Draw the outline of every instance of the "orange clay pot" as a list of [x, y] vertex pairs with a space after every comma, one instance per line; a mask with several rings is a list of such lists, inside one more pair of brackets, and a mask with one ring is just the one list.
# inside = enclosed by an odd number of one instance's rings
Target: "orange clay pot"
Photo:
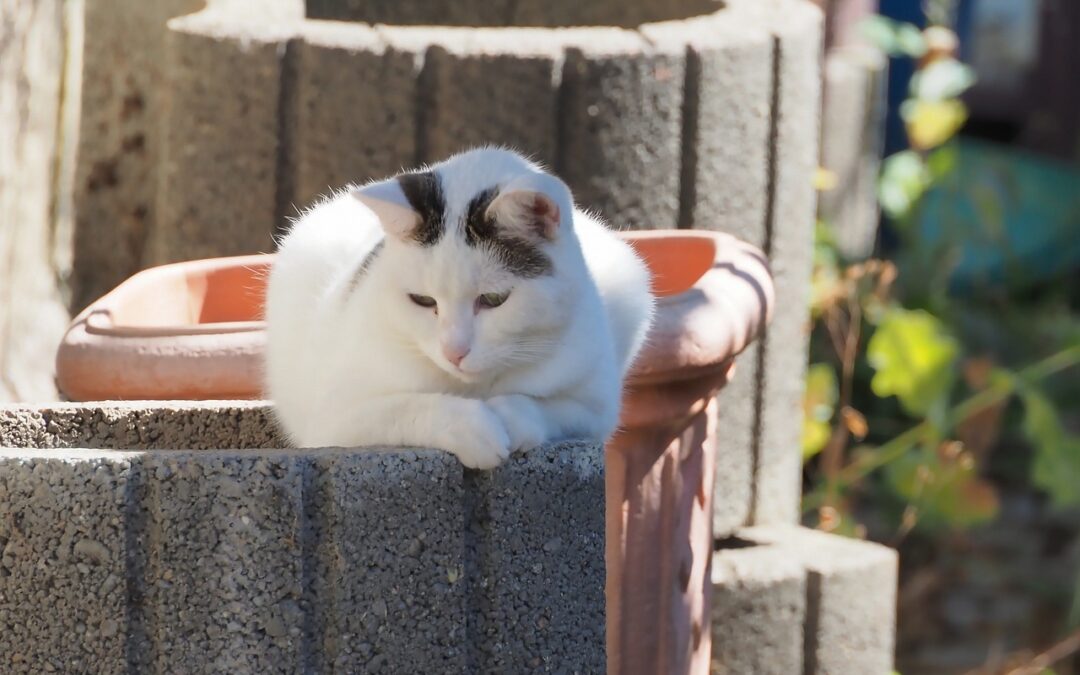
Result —
[[[622, 234], [647, 260], [659, 298], [654, 329], [629, 378], [622, 413], [622, 428], [606, 447], [608, 673], [661, 675], [708, 674], [710, 646], [709, 615], [712, 498], [716, 432], [714, 396], [731, 375], [733, 358], [753, 340], [768, 322], [773, 303], [772, 280], [762, 253], [730, 236], [712, 232], [671, 230]], [[260, 312], [271, 255], [258, 255], [195, 261], [152, 268], [136, 274], [75, 318], [60, 347], [56, 363], [59, 388], [72, 400], [135, 399], [212, 399], [259, 398], [265, 334]]]

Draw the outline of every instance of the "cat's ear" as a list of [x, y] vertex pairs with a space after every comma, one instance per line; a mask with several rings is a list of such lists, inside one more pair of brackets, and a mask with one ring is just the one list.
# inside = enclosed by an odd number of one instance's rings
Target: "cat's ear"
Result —
[[503, 187], [487, 209], [487, 213], [500, 226], [533, 237], [540, 237], [549, 241], [557, 238], [562, 216], [559, 197], [569, 195], [569, 190], [558, 178], [545, 174], [538, 174], [509, 184]]
[[384, 231], [389, 235], [404, 239], [414, 232], [421, 222], [421, 216], [413, 209], [405, 195], [398, 180], [394, 178], [350, 189], [352, 196], [369, 208], [376, 214]]

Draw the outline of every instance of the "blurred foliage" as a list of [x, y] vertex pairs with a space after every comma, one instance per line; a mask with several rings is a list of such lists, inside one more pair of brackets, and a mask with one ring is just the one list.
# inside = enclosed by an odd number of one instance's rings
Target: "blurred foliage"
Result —
[[[1080, 439], [1062, 418], [1063, 399], [1080, 398], [1072, 379], [1056, 376], [1080, 365], [1080, 325], [1067, 290], [1030, 295], [1030, 288], [1010, 289], [988, 298], [956, 297], [947, 282], [961, 252], [927, 239], [917, 226], [928, 193], [950, 179], [959, 165], [954, 137], [968, 117], [960, 95], [974, 83], [973, 71], [955, 58], [957, 38], [933, 18], [947, 16], [949, 2], [927, 3], [932, 25], [925, 30], [877, 16], [863, 24], [863, 34], [890, 56], [918, 59], [918, 66], [901, 109], [911, 148], [884, 159], [879, 182], [880, 204], [899, 240], [890, 260], [842, 261], [827, 225], [819, 223], [812, 286], [813, 340], [804, 406], [803, 454], [809, 482], [803, 505], [808, 519], [822, 529], [849, 534], [865, 534], [864, 518], [869, 512], [877, 527], [891, 528], [898, 535], [968, 529], [995, 518], [999, 507], [995, 484], [988, 476], [995, 446], [1004, 438], [1030, 446], [1028, 459], [1020, 465], [1029, 482], [1058, 507], [1080, 505]], [[997, 192], [977, 183], [966, 197], [990, 241], [1005, 241], [1005, 221]], [[818, 189], [829, 189], [829, 182], [818, 180]], [[1079, 599], [1073, 611], [1080, 618]]]

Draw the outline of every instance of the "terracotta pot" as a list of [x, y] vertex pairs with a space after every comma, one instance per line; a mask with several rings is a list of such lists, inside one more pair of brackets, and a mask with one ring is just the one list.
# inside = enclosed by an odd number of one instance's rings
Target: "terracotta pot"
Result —
[[[622, 235], [644, 256], [652, 271], [658, 302], [655, 328], [628, 381], [620, 431], [606, 447], [608, 672], [665, 675], [709, 672], [709, 566], [712, 551], [711, 510], [715, 440], [713, 397], [731, 374], [733, 357], [753, 340], [768, 321], [773, 303], [772, 283], [764, 257], [756, 249], [728, 235], [697, 231], [646, 231]], [[140, 271], [76, 317], [58, 352], [58, 385], [70, 399], [210, 399], [257, 398], [260, 394], [260, 361], [266, 339], [260, 317], [265, 277], [274, 256], [265, 255], [193, 261]]]

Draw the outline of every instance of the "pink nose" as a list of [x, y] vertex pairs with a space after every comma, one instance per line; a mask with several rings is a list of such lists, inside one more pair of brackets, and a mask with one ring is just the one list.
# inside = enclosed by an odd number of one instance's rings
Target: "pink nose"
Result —
[[460, 349], [455, 349], [443, 346], [443, 355], [455, 366], [459, 366], [462, 361], [469, 353], [469, 348], [467, 347]]

